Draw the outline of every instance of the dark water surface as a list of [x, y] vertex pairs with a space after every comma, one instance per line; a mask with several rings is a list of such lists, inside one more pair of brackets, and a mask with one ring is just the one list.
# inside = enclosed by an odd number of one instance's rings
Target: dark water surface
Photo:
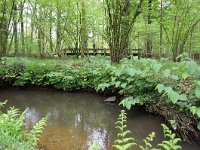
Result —
[[[106, 98], [105, 97], [90, 93], [69, 93], [57, 91], [47, 90], [22, 90], [11, 89], [7, 90], [0, 90], [0, 99], [3, 101], [8, 99], [7, 107], [14, 106], [22, 110], [28, 109], [26, 116], [26, 120], [30, 127], [43, 117], [48, 114], [52, 115], [51, 116], [48, 122], [48, 126], [46, 127], [43, 135], [40, 140], [39, 144], [46, 150], [86, 150], [91, 145], [93, 141], [97, 141], [100, 145], [102, 150], [108, 150], [112, 149], [112, 144], [115, 139], [116, 134], [116, 130], [114, 127], [114, 123], [116, 122], [120, 109], [117, 105], [106, 104], [102, 101]], [[142, 139], [152, 132], [156, 132], [156, 138], [154, 142], [155, 145], [163, 139], [162, 129], [160, 125], [162, 121], [154, 116], [152, 116], [137, 109], [127, 113], [129, 113], [128, 118], [128, 124], [129, 128], [132, 132], [132, 134], [136, 139], [137, 142], [142, 143]], [[189, 144], [183, 143], [183, 150], [200, 150], [200, 144]]]

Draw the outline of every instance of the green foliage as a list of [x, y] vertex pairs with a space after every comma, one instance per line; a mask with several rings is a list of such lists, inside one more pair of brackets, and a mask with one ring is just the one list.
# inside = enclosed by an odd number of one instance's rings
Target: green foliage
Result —
[[161, 150], [159, 149], [166, 150], [181, 150], [182, 148], [179, 143], [181, 142], [181, 139], [176, 137], [176, 134], [171, 131], [166, 125], [162, 124], [165, 140], [161, 143], [157, 145], [157, 149], [156, 147], [155, 149], [151, 143], [154, 139], [155, 137], [155, 133], [153, 132], [146, 137], [143, 141], [144, 142], [144, 146], [140, 145], [136, 143], [134, 138], [127, 136], [132, 132], [128, 130], [126, 130], [127, 124], [127, 114], [123, 109], [119, 115], [118, 121], [116, 123], [116, 128], [119, 129], [119, 133], [117, 135], [117, 140], [114, 142], [113, 147], [117, 150], [124, 150], [136, 148], [138, 146], [140, 150]]
[[[160, 61], [149, 59], [139, 59], [136, 57], [129, 59], [124, 59], [118, 64], [111, 65], [111, 64], [106, 58], [98, 57], [91, 57], [87, 59], [80, 59], [63, 61], [49, 60], [43, 60], [20, 58], [3, 58], [0, 64], [0, 85], [9, 85], [21, 87], [31, 86], [30, 85], [46, 87], [52, 87], [57, 89], [66, 90], [94, 89], [98, 92], [104, 92], [108, 90], [111, 90], [120, 94], [126, 97], [120, 104], [127, 107], [129, 109], [134, 105], [160, 105], [171, 109], [175, 109], [183, 113], [189, 117], [193, 115], [196, 117], [191, 117], [194, 122], [199, 122], [200, 115], [198, 109], [199, 109], [200, 83], [200, 66], [195, 62], [190, 60], [174, 63], [164, 59]], [[181, 124], [177, 120], [177, 128]]]
[[143, 105], [144, 103], [144, 98], [146, 97], [138, 96], [135, 98], [134, 99], [132, 95], [131, 97], [128, 97], [124, 99], [120, 102], [120, 105], [122, 105], [128, 109], [129, 111], [131, 108], [131, 106], [138, 104], [139, 105]]
[[[37, 142], [42, 133], [44, 125], [45, 127], [48, 119], [48, 116], [44, 118], [42, 118], [39, 122], [34, 125], [32, 130], [30, 131], [29, 131], [26, 129], [25, 116], [26, 111], [25, 110], [22, 114], [18, 109], [16, 109], [13, 107], [7, 111], [7, 113], [0, 112], [0, 149], [9, 150], [22, 150], [33, 149], [37, 148]], [[5, 103], [4, 101], [4, 103], [0, 103], [1, 108]]]
[[126, 123], [127, 125], [127, 118], [126, 114], [127, 115], [125, 111], [123, 109], [120, 114], [117, 122], [116, 123], [116, 127], [119, 131], [119, 133], [117, 135], [118, 138], [114, 143], [113, 147], [118, 150], [127, 150], [131, 148], [132, 148], [137, 145], [134, 138], [128, 137], [128, 136], [131, 132], [125, 128], [127, 127]]
[[96, 142], [93, 142], [92, 146], [88, 149], [90, 150], [100, 150], [100, 148], [99, 144], [95, 141]]
[[149, 150], [153, 148], [152, 144], [151, 143], [155, 137], [155, 133], [153, 132], [150, 134], [148, 134], [150, 135], [143, 140], [145, 145], [146, 146], [139, 146], [141, 150]]
[[176, 137], [176, 135], [170, 130], [169, 129], [166, 125], [163, 124], [162, 126], [164, 131], [165, 138], [166, 138], [168, 139], [164, 141], [160, 144], [158, 144], [158, 147], [164, 150], [180, 150], [183, 148], [177, 143], [181, 142], [181, 139]]

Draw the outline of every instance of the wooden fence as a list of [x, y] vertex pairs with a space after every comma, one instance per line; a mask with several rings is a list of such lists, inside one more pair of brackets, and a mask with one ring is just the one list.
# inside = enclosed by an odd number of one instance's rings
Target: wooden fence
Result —
[[[99, 48], [95, 49], [88, 49], [83, 52], [84, 55], [101, 55], [110, 56], [110, 49], [102, 48]], [[80, 51], [73, 49], [67, 49], [65, 52], [66, 55], [80, 55], [81, 53]], [[141, 49], [131, 49], [130, 54], [130, 55], [139, 56]]]

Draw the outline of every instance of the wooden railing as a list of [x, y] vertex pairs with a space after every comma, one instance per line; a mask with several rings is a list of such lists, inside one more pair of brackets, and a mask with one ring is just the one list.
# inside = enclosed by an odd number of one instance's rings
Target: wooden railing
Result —
[[[96, 49], [88, 49], [83, 52], [84, 55], [102, 55], [109, 56], [110, 54], [110, 49], [102, 48], [98, 48]], [[81, 54], [81, 52], [77, 50], [73, 49], [67, 49], [65, 52], [66, 55], [77, 55]], [[131, 49], [130, 54], [136, 56], [138, 56], [141, 50], [142, 49]]]

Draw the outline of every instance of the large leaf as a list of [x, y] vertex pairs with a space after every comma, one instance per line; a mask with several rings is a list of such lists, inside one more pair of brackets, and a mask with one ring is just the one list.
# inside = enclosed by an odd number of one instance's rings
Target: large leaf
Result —
[[154, 64], [153, 67], [154, 72], [157, 73], [159, 72], [162, 66], [162, 64]]
[[195, 94], [199, 99], [200, 97], [200, 86], [197, 86], [195, 90]]
[[158, 92], [161, 93], [162, 93], [162, 92], [165, 88], [166, 87], [162, 84], [158, 84], [156, 87], [157, 90], [158, 88]]
[[163, 71], [162, 70], [162, 74], [166, 77], [169, 77], [171, 72], [171, 70], [167, 69]]
[[198, 122], [197, 127], [199, 131], [200, 129], [200, 122]]
[[182, 75], [182, 77], [184, 80], [188, 78], [189, 76], [190, 75], [186, 72], [185, 71]]
[[135, 75], [136, 71], [134, 68], [130, 68], [127, 70], [128, 74], [128, 75], [133, 76]]
[[171, 101], [175, 104], [176, 104], [180, 97], [180, 95], [176, 92], [174, 91], [170, 91], [172, 92], [168, 93], [168, 95]]
[[183, 101], [187, 101], [188, 99], [186, 94], [181, 94], [179, 99]]
[[193, 74], [197, 72], [198, 66], [198, 64], [194, 61], [189, 61], [187, 62], [186, 63], [186, 69], [185, 67], [186, 71], [187, 72], [190, 74]]

